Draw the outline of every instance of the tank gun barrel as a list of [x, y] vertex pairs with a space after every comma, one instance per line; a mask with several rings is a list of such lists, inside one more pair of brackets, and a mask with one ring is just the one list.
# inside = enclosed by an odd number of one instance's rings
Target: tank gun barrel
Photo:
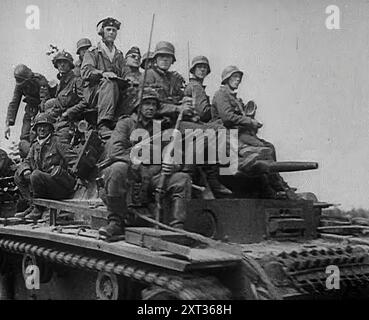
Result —
[[318, 169], [318, 163], [316, 162], [296, 162], [290, 161], [276, 162], [264, 161], [257, 161], [257, 164], [259, 164], [267, 166], [270, 172], [289, 172], [300, 171], [313, 170]]

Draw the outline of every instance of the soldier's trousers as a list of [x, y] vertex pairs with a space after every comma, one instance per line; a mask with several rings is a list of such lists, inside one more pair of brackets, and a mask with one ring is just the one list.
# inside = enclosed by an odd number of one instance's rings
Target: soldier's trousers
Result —
[[66, 173], [54, 176], [52, 176], [48, 173], [43, 172], [39, 170], [34, 170], [30, 177], [30, 181], [27, 181], [23, 176], [16, 172], [14, 179], [24, 199], [31, 200], [33, 196], [33, 198], [43, 198], [56, 200], [65, 199], [69, 197], [73, 192], [75, 181], [73, 177]]
[[[112, 164], [109, 168], [105, 169], [104, 175], [105, 177], [105, 183], [106, 201], [109, 212], [109, 220], [121, 219], [125, 219], [127, 214], [127, 195], [129, 186], [128, 177], [129, 164], [122, 162], [117, 162]], [[171, 197], [172, 202], [179, 199], [185, 200], [191, 198], [191, 181], [190, 177], [187, 173], [177, 172], [171, 175], [166, 182], [165, 190], [165, 194]], [[152, 166], [153, 170], [149, 174], [149, 183], [148, 192], [153, 193], [158, 185], [160, 178], [160, 173]], [[185, 221], [185, 212], [179, 212], [182, 216], [172, 217], [173, 219]]]
[[84, 91], [85, 98], [89, 105], [93, 108], [97, 108], [98, 112], [97, 124], [100, 125], [104, 121], [116, 121], [116, 112], [118, 104], [119, 96], [119, 87], [116, 81], [106, 79], [102, 79], [97, 85], [86, 87]]
[[25, 112], [23, 118], [19, 146], [19, 150], [21, 158], [25, 158], [27, 155], [29, 151], [31, 143], [35, 138], [35, 133], [31, 131], [31, 127], [33, 119], [37, 113], [38, 111], [38, 107], [27, 104], [25, 107]]

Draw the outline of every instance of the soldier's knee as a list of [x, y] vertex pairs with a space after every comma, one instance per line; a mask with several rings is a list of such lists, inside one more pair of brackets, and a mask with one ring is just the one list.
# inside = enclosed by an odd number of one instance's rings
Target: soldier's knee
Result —
[[128, 170], [129, 165], [125, 162], [114, 162], [110, 167], [110, 171], [111, 171], [110, 175], [117, 176], [115, 175], [123, 176], [121, 175], [126, 175]]
[[171, 189], [172, 187], [172, 191], [176, 193], [180, 192], [184, 192], [187, 194], [190, 192], [191, 188], [191, 178], [189, 174], [187, 173], [181, 172], [177, 172], [172, 175], [170, 180], [169, 183]]
[[37, 184], [43, 181], [43, 177], [44, 173], [42, 171], [38, 170], [35, 170], [31, 173], [30, 177], [30, 181], [32, 185], [35, 184]]

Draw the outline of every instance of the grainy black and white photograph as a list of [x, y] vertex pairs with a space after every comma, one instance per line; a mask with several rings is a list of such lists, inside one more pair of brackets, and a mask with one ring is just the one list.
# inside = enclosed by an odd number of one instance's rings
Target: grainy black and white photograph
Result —
[[[175, 319], [179, 314], [232, 316], [232, 300], [333, 300], [369, 298], [369, 173], [368, 169], [369, 33], [369, 2], [365, 0], [77, 0], [1, 0], [0, 25], [0, 110], [0, 300], [145, 300], [134, 312], [139, 317], [158, 315]], [[178, 308], [150, 304], [149, 300], [182, 300], [185, 304]]]

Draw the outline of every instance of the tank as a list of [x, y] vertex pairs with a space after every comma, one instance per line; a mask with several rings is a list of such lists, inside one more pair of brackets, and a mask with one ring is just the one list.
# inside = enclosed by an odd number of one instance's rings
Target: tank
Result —
[[[12, 218], [8, 213], [0, 215], [0, 299], [95, 299], [114, 300], [121, 299], [168, 300], [282, 299], [362, 297], [367, 294], [369, 269], [369, 240], [367, 233], [368, 227], [328, 216], [323, 213], [331, 204], [319, 201], [313, 193], [302, 193], [298, 200], [282, 199], [266, 199], [250, 196], [249, 190], [243, 186], [255, 183], [255, 178], [238, 175], [226, 178], [222, 182], [232, 189], [240, 186], [232, 198], [210, 199], [192, 198], [189, 202], [185, 230], [172, 229], [166, 225], [167, 204], [164, 200], [161, 223], [154, 220], [152, 207], [133, 206], [129, 208], [132, 216], [141, 220], [140, 226], [127, 227], [125, 236], [113, 242], [108, 242], [98, 236], [97, 229], [106, 223], [107, 210], [100, 199], [100, 188], [99, 169], [105, 165], [98, 162], [104, 147], [95, 130], [87, 131], [79, 150], [79, 159], [72, 170], [79, 178], [73, 199], [59, 201], [35, 198], [35, 203], [48, 208], [48, 216], [36, 222]], [[317, 169], [317, 162], [265, 162], [256, 164], [272, 172], [281, 172]], [[339, 287], [330, 285], [329, 270], [333, 266], [339, 270]], [[197, 185], [193, 190], [202, 190]]]

